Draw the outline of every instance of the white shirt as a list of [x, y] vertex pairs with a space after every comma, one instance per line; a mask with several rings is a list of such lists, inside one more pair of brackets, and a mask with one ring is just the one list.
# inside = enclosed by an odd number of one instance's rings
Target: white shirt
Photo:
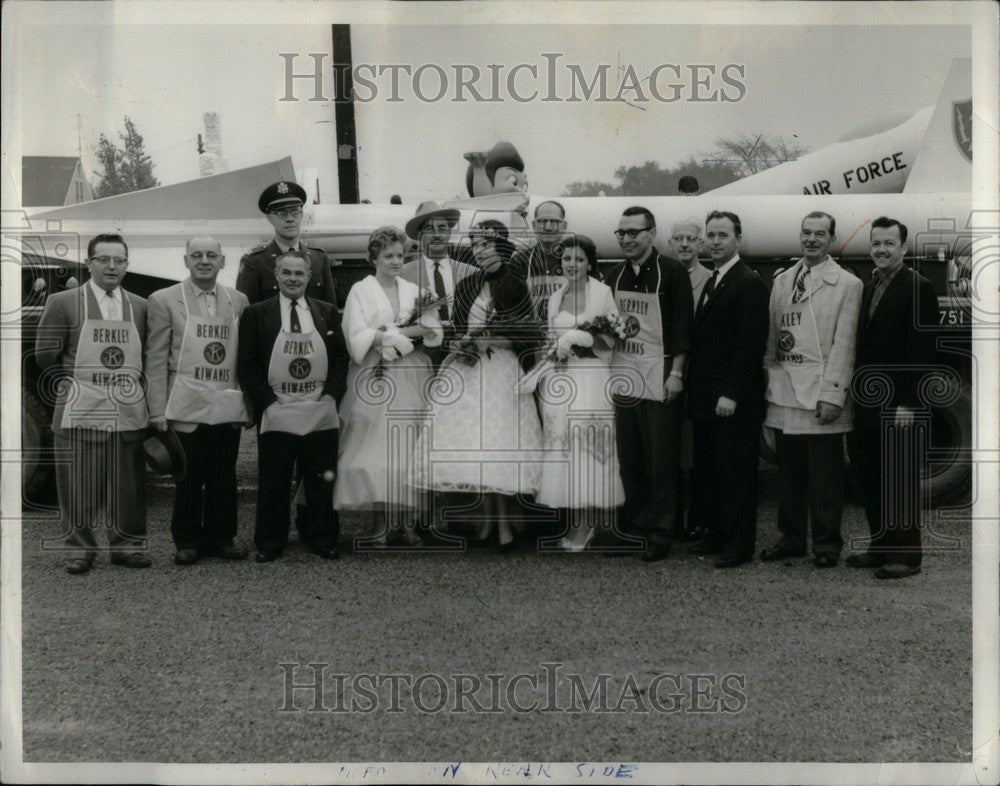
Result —
[[[312, 333], [315, 329], [314, 323], [309, 308], [306, 298], [304, 296], [297, 299], [296, 310], [297, 311], [302, 334], [307, 334]], [[281, 316], [282, 330], [286, 332], [291, 332], [291, 299], [286, 296], [282, 293], [279, 293], [279, 301]]]
[[737, 254], [732, 259], [716, 269], [718, 271], [718, 275], [716, 278], [716, 288], [724, 276], [739, 260], [739, 255]]
[[[92, 278], [89, 283], [96, 297], [103, 320], [112, 320], [123, 321], [123, 311], [122, 296], [120, 287], [115, 287], [110, 293], [98, 286]], [[109, 293], [112, 297], [108, 297]]]
[[452, 267], [454, 262], [448, 257], [436, 261], [425, 256], [423, 258], [425, 269], [427, 285], [430, 290], [436, 294], [434, 273], [435, 269], [435, 264], [437, 264], [444, 282], [445, 289], [445, 293], [450, 299], [454, 294], [454, 277]]
[[218, 316], [218, 286], [217, 282], [210, 290], [204, 290], [199, 287], [189, 278], [186, 282], [190, 288], [190, 292], [201, 311], [201, 314], [205, 316]]

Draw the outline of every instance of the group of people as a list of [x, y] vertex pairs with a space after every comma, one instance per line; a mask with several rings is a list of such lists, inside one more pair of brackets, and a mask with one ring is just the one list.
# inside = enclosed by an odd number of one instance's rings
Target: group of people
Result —
[[[242, 427], [258, 430], [258, 493], [254, 540], [257, 562], [278, 560], [290, 539], [293, 482], [298, 484], [294, 519], [304, 546], [325, 560], [339, 557], [339, 510], [372, 511], [376, 525], [358, 546], [490, 543], [507, 552], [521, 532], [537, 536], [536, 522], [552, 522], [561, 536], [543, 542], [544, 548], [577, 553], [601, 537], [607, 555], [638, 554], [645, 563], [665, 560], [678, 538], [725, 569], [751, 561], [756, 549], [758, 449], [762, 422], [776, 431], [780, 472], [779, 541], [759, 554], [766, 561], [806, 556], [810, 519], [815, 566], [834, 567], [840, 559], [844, 433], [861, 480], [871, 537], [867, 550], [848, 556], [848, 565], [873, 569], [879, 578], [899, 578], [920, 572], [919, 479], [922, 440], [884, 438], [914, 427], [922, 374], [932, 370], [937, 303], [930, 283], [903, 264], [908, 230], [885, 216], [871, 224], [871, 255], [877, 271], [866, 285], [828, 255], [837, 235], [834, 217], [817, 211], [801, 220], [802, 258], [768, 284], [739, 257], [741, 219], [726, 210], [675, 222], [666, 245], [671, 256], [656, 251], [656, 217], [642, 206], [625, 209], [615, 232], [623, 260], [602, 277], [593, 240], [570, 231], [562, 204], [550, 200], [535, 207], [532, 242], [518, 246], [504, 222], [486, 219], [469, 228], [470, 261], [453, 259], [459, 211], [424, 202], [404, 229], [380, 227], [368, 239], [373, 272], [353, 285], [339, 314], [329, 259], [299, 239], [305, 192], [293, 182], [278, 182], [262, 192], [258, 205], [274, 229], [274, 240], [242, 258], [235, 290], [217, 282], [225, 260], [220, 244], [209, 236], [189, 239], [183, 256], [190, 276], [144, 300], [121, 289], [129, 251], [120, 235], [99, 235], [88, 244], [89, 283], [49, 297], [39, 327], [37, 361], [61, 374], [53, 431], [60, 454], [56, 479], [71, 573], [86, 573], [94, 564], [96, 516], [104, 508], [113, 564], [147, 567], [142, 448], [149, 427], [180, 455], [171, 528], [178, 565], [208, 557], [245, 559], [237, 534], [236, 461]], [[866, 373], [889, 383], [874, 397]]]

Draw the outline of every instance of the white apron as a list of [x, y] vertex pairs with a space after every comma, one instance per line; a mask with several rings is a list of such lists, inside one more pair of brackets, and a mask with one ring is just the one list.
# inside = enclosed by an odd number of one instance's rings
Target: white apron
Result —
[[657, 286], [653, 294], [618, 290], [623, 268], [615, 284], [615, 300], [621, 316], [626, 322], [627, 338], [617, 343], [612, 364], [612, 376], [624, 374], [637, 378], [639, 390], [635, 392], [619, 390], [618, 392], [633, 398], [638, 398], [665, 401], [664, 378], [664, 350], [661, 315], [658, 294], [661, 283], [660, 268], [657, 264]]
[[132, 308], [126, 293], [122, 291], [122, 321], [89, 318], [90, 300], [93, 295], [88, 286], [84, 299], [84, 320], [77, 346], [75, 364], [72, 374], [74, 386], [63, 412], [61, 428], [88, 428], [109, 431], [132, 431], [144, 429], [148, 426], [148, 414], [142, 382], [142, 351], [140, 334], [132, 318]]
[[542, 275], [529, 275], [527, 281], [534, 311], [538, 319], [545, 325], [548, 321], [548, 299], [568, 280], [563, 276], [559, 276], [544, 274]]
[[281, 331], [276, 338], [268, 369], [268, 381], [278, 400], [264, 411], [261, 423], [261, 433], [272, 431], [289, 433], [300, 436], [317, 431], [339, 428], [337, 408], [333, 400], [321, 400], [328, 370], [328, 358], [322, 337], [316, 329], [309, 333], [296, 333]]
[[781, 406], [812, 411], [816, 408], [821, 390], [825, 369], [811, 294], [798, 303], [793, 303], [794, 287], [793, 294], [781, 310], [775, 355], [780, 371], [768, 374], [767, 401]]
[[[182, 285], [181, 290], [185, 306], [186, 320], [176, 372], [164, 415], [170, 420], [213, 425], [227, 423], [246, 423], [249, 419], [242, 392], [238, 389], [236, 380], [237, 344], [237, 322], [235, 318], [192, 316], [186, 294], [186, 288]], [[232, 297], [227, 294], [232, 312]]]

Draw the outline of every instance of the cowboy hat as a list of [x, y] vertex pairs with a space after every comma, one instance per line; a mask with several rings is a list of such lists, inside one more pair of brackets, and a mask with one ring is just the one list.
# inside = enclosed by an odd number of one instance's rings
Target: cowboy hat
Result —
[[425, 201], [418, 206], [415, 216], [406, 223], [405, 228], [406, 234], [412, 238], [417, 238], [424, 223], [429, 220], [436, 217], [444, 217], [453, 229], [458, 223], [461, 214], [458, 209], [444, 208], [434, 201]]
[[172, 475], [178, 483], [183, 480], [186, 472], [186, 457], [182, 446], [174, 430], [169, 428], [165, 431], [159, 432], [143, 442], [143, 450], [147, 464], [156, 475]]

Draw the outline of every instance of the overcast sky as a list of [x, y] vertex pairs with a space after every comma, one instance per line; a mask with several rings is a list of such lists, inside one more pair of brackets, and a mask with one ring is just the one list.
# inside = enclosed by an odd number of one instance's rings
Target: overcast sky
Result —
[[[390, 102], [389, 75], [382, 75], [376, 100], [357, 106], [361, 196], [380, 203], [399, 192], [407, 202], [464, 195], [465, 151], [487, 149], [499, 140], [513, 141], [526, 162], [532, 194], [559, 194], [571, 180], [612, 180], [615, 168], [654, 159], [665, 166], [709, 152], [716, 137], [741, 133], [786, 135], [812, 151], [836, 141], [858, 127], [881, 128], [934, 102], [953, 58], [971, 56], [968, 26], [803, 26], [695, 25], [678, 18], [676, 24], [614, 25], [353, 25], [352, 37], [354, 65], [440, 65], [450, 76], [448, 99], [455, 93], [453, 65], [466, 64], [480, 68], [479, 92], [490, 92], [489, 64], [501, 65], [501, 102], [419, 101], [407, 77], [400, 79], [399, 102]], [[114, 24], [25, 26], [22, 30], [24, 78], [23, 155], [76, 155], [79, 113], [85, 164], [94, 169], [93, 149], [100, 133], [117, 134], [127, 113], [143, 135], [158, 177], [165, 185], [199, 176], [195, 142], [205, 110], [221, 114], [223, 150], [231, 169], [292, 155], [298, 173], [307, 167], [319, 168], [326, 195], [336, 192], [336, 156], [332, 102], [311, 102], [312, 86], [295, 82], [296, 101], [285, 102], [285, 63], [279, 53], [298, 53], [296, 72], [312, 70], [311, 52], [331, 53], [330, 17], [316, 12], [314, 24], [225, 24], [220, 12], [218, 25]], [[569, 96], [568, 64], [575, 64], [589, 80], [603, 63], [610, 66], [609, 93], [617, 93], [620, 68], [631, 65], [641, 80], [662, 64], [679, 64], [686, 83], [679, 101], [616, 102], [516, 101], [506, 91], [507, 72], [521, 62], [538, 68], [538, 80], [522, 69], [514, 87], [523, 93], [546, 92], [546, 53], [558, 53], [556, 95]], [[717, 74], [707, 89], [738, 93], [717, 76], [730, 63], [746, 69], [729, 73], [746, 88], [739, 102], [693, 102], [688, 65], [714, 65]], [[425, 95], [437, 92], [437, 75], [428, 72], [422, 84]], [[678, 81], [670, 70], [660, 72], [661, 95], [670, 95], [667, 83]], [[61, 4], [54, 3], [46, 18], [52, 23]], [[323, 85], [328, 96], [334, 91], [331, 77]]]

